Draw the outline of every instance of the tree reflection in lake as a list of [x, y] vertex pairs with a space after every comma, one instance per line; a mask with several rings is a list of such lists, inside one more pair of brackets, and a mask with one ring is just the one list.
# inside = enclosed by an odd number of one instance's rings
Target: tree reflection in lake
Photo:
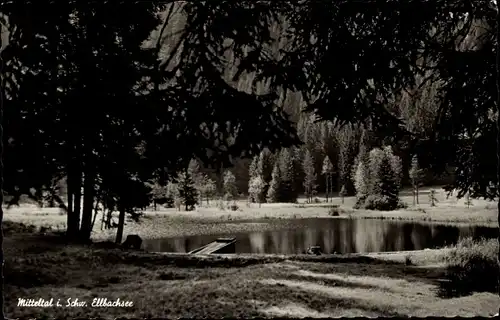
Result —
[[188, 252], [207, 244], [220, 237], [233, 236], [237, 238], [236, 247], [236, 253], [263, 253], [292, 254], [303, 253], [308, 247], [317, 245], [321, 247], [324, 253], [342, 253], [420, 250], [427, 248], [435, 248], [456, 243], [459, 237], [471, 236], [475, 238], [483, 237], [490, 238], [496, 237], [497, 230], [493, 228], [472, 226], [457, 226], [430, 224], [423, 224], [384, 220], [330, 219], [319, 218], [295, 220], [288, 224], [288, 228], [270, 231], [228, 234], [189, 236], [190, 237], [144, 240], [144, 249], [149, 251], [166, 252]]

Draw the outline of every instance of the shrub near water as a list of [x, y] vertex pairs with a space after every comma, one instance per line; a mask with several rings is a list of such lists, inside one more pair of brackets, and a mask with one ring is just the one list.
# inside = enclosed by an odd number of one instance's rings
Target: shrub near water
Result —
[[457, 245], [449, 252], [445, 258], [447, 266], [447, 273], [452, 283], [454, 290], [463, 293], [479, 292], [483, 291], [492, 292], [496, 292], [498, 285], [497, 279], [499, 271], [499, 268], [497, 263], [498, 243], [496, 239], [489, 239], [473, 240], [471, 237], [460, 239]]
[[338, 205], [336, 206], [334, 205], [330, 207], [328, 211], [328, 215], [331, 216], [339, 216], [340, 214], [340, 209]]

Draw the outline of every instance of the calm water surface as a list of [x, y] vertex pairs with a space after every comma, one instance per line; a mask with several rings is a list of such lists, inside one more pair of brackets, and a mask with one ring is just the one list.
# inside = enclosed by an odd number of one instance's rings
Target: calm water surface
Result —
[[422, 250], [426, 248], [436, 248], [456, 243], [459, 238], [471, 236], [475, 238], [485, 237], [490, 238], [497, 237], [498, 229], [494, 228], [474, 226], [455, 226], [431, 224], [424, 224], [395, 221], [363, 219], [323, 219], [315, 218], [295, 220], [289, 223], [287, 228], [270, 231], [256, 231], [241, 233], [191, 236], [179, 238], [144, 240], [144, 249], [148, 251], [165, 252], [188, 252], [207, 244], [221, 237], [237, 237], [236, 252], [241, 253], [296, 254], [302, 253], [310, 246], [320, 245], [324, 253], [346, 253], [379, 252], [411, 250]]

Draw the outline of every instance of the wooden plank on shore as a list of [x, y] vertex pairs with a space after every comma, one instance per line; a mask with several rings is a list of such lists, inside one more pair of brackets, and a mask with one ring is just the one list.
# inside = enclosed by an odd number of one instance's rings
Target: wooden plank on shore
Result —
[[223, 253], [235, 253], [235, 246], [236, 238], [218, 238], [217, 240], [199, 248], [189, 252], [189, 254], [198, 254], [202, 255], [206, 254]]

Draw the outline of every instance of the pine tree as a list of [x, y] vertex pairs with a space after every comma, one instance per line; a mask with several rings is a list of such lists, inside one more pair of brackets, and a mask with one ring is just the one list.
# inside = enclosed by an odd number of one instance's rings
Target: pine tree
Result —
[[303, 162], [303, 168], [305, 175], [304, 183], [305, 193], [309, 203], [312, 202], [312, 198], [315, 194], [316, 190], [316, 175], [314, 165], [314, 159], [308, 149], [306, 151]]
[[354, 181], [356, 192], [356, 207], [359, 208], [363, 206], [366, 199], [369, 194], [369, 188], [368, 173], [368, 169], [364, 161], [360, 161], [358, 164], [356, 172], [355, 171]]
[[199, 197], [203, 196], [202, 195], [202, 191], [204, 180], [204, 175], [202, 174], [198, 160], [194, 159], [192, 159], [189, 163], [188, 168], [188, 172], [192, 178], [195, 187], [198, 193]]
[[205, 174], [203, 178], [202, 191], [202, 195], [206, 200], [208, 206], [209, 204], [209, 200], [210, 198], [215, 196], [216, 192], [216, 182], [210, 178], [206, 175]]
[[189, 173], [187, 171], [178, 175], [177, 181], [178, 185], [179, 197], [184, 205], [186, 211], [193, 211], [195, 206], [198, 202], [198, 194], [193, 180]]
[[155, 182], [155, 183], [149, 185], [151, 188], [152, 197], [154, 209], [156, 212], [157, 208], [157, 204], [165, 203], [167, 199], [167, 192], [166, 187], [159, 184], [160, 183]]
[[166, 187], [166, 195], [168, 199], [168, 202], [174, 203], [178, 200], [180, 199], [179, 187], [178, 183], [172, 182], [168, 182], [167, 186]]
[[314, 121], [313, 117], [309, 114], [308, 114], [300, 120], [298, 124], [298, 134], [302, 141], [304, 141], [305, 146], [308, 150], [315, 151], [320, 147], [321, 147], [318, 143], [318, 138], [320, 133], [318, 131], [317, 125]]
[[373, 190], [367, 198], [365, 205], [366, 209], [383, 210], [392, 210], [396, 209], [399, 203], [399, 188], [396, 174], [392, 165], [390, 156], [386, 153], [379, 149], [374, 149], [375, 152], [371, 153], [372, 165], [377, 164], [379, 165], [373, 168], [375, 170], [372, 185]]
[[281, 182], [280, 191], [281, 197], [280, 202], [290, 202], [294, 203], [297, 199], [297, 195], [295, 191], [295, 167], [293, 159], [291, 149], [282, 149], [279, 155], [278, 162], [280, 167], [281, 177]]
[[260, 196], [260, 202], [266, 202], [266, 198], [268, 187], [269, 189], [269, 184], [272, 178], [273, 162], [269, 150], [263, 149], [259, 155], [259, 159], [257, 167], [257, 172], [259, 176], [261, 176], [265, 184], [262, 194]]
[[249, 192], [250, 197], [259, 203], [259, 209], [261, 206], [261, 204], [259, 196], [263, 191], [265, 185], [263, 179], [258, 176], [256, 177], [251, 178], [248, 192]]
[[379, 170], [380, 186], [380, 195], [383, 197], [387, 197], [388, 201], [391, 203], [397, 204], [398, 200], [399, 189], [397, 180], [397, 176], [391, 163], [391, 159], [387, 156], [384, 156], [382, 159]]
[[252, 179], [258, 176], [258, 172], [257, 172], [259, 164], [259, 156], [255, 156], [250, 163], [249, 167], [248, 168], [248, 201], [251, 202], [255, 202], [257, 201], [251, 193], [250, 195], [250, 188], [252, 181]]
[[[360, 191], [357, 190], [360, 189], [356, 187], [356, 182], [359, 186], [360, 183], [364, 184], [368, 188], [370, 185], [370, 174], [369, 170], [370, 156], [370, 142], [368, 130], [367, 128], [363, 128], [359, 144], [358, 153], [355, 159], [352, 174], [352, 179], [354, 183], [355, 188], [357, 197], [359, 199], [358, 195]], [[359, 164], [363, 162], [363, 170], [360, 172], [364, 175], [362, 176], [359, 175]], [[361, 191], [366, 197], [368, 194], [368, 189]], [[360, 179], [364, 180], [361, 183], [359, 180]]]
[[417, 155], [414, 155], [412, 159], [411, 166], [409, 173], [413, 189], [413, 205], [418, 204], [419, 204], [419, 187], [421, 186], [421, 182], [423, 178], [423, 171], [419, 166], [418, 159]]
[[354, 192], [352, 177], [353, 165], [357, 154], [356, 133], [354, 129], [349, 127], [344, 127], [338, 131], [337, 135], [337, 139], [339, 147], [339, 161], [338, 165], [339, 169], [339, 175], [340, 185], [344, 185], [349, 195], [353, 190]]
[[332, 181], [333, 165], [328, 156], [329, 155], [326, 155], [323, 162], [322, 167], [322, 173], [325, 177], [326, 196], [326, 200], [328, 203], [329, 199], [329, 195], [331, 195], [332, 185]]
[[380, 175], [379, 171], [381, 166], [381, 162], [385, 155], [383, 151], [378, 148], [374, 148], [376, 149], [371, 150], [369, 154], [368, 173], [370, 177], [367, 193], [369, 195], [381, 195], [380, 186]]
[[250, 178], [258, 176], [259, 174], [258, 170], [259, 166], [259, 161], [260, 157], [259, 156], [255, 156], [250, 164], [249, 169], [249, 176]]
[[317, 124], [320, 126], [320, 134], [318, 138], [319, 142], [320, 150], [325, 154], [331, 154], [329, 153], [335, 150], [335, 148], [336, 142], [334, 138], [334, 127], [333, 123], [329, 122], [325, 122]]
[[272, 203], [281, 202], [282, 198], [282, 187], [283, 187], [282, 183], [281, 172], [280, 167], [278, 162], [276, 162], [272, 172], [272, 179], [268, 189], [267, 196], [267, 201]]
[[297, 147], [293, 147], [290, 149], [292, 154], [293, 172], [293, 192], [295, 196], [296, 200], [297, 199], [303, 188], [303, 181], [304, 173], [302, 167], [302, 155], [301, 148]]
[[[259, 156], [255, 156], [250, 164], [249, 169], [248, 176], [249, 178], [248, 183], [248, 187], [249, 201], [252, 202], [257, 202], [258, 198], [255, 198], [256, 194], [250, 192], [252, 181], [254, 178], [259, 177], [258, 167], [259, 165]], [[259, 197], [259, 194], [257, 194], [257, 197]]]
[[359, 143], [358, 149], [358, 153], [355, 159], [353, 167], [353, 177], [358, 167], [359, 162], [364, 161], [366, 165], [369, 161], [370, 139], [369, 133], [367, 128], [363, 128], [362, 131]]
[[402, 163], [401, 158], [394, 154], [391, 146], [384, 146], [384, 151], [389, 159], [391, 165], [394, 173], [398, 188], [399, 189], [401, 189], [402, 185], [403, 172], [402, 167]]
[[226, 201], [235, 200], [238, 194], [238, 191], [236, 185], [236, 180], [234, 175], [230, 170], [226, 170], [223, 177], [223, 181], [224, 197]]

